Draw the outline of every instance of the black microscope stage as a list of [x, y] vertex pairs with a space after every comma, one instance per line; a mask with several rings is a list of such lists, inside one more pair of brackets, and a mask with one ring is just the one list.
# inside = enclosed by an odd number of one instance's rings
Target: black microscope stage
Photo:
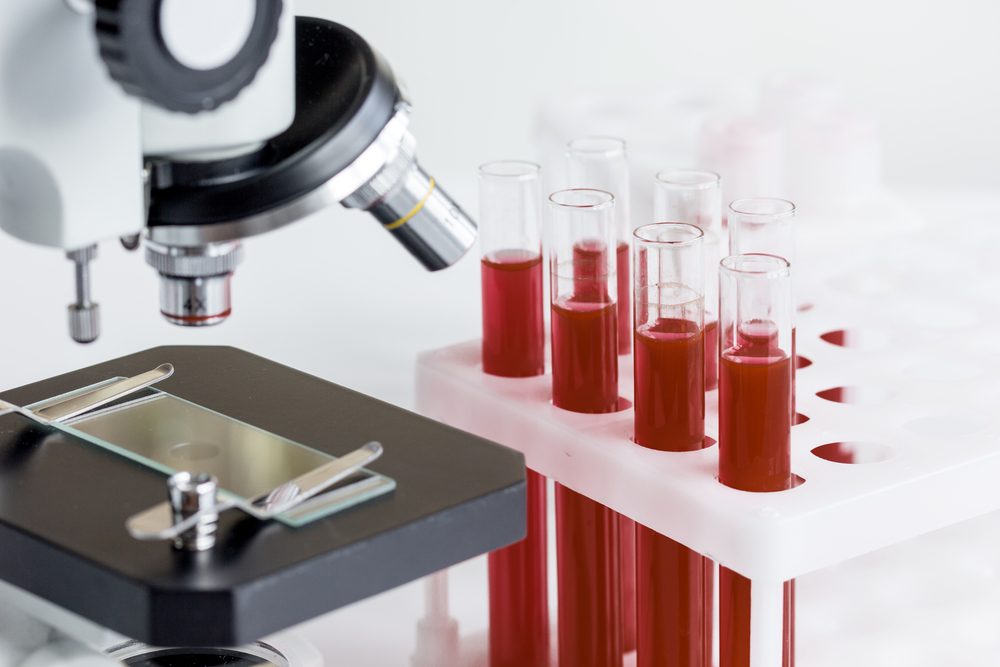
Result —
[[22, 406], [115, 377], [136, 375], [166, 362], [175, 365], [175, 375], [156, 385], [157, 389], [332, 455], [340, 456], [373, 439], [383, 443], [385, 454], [369, 468], [396, 481], [394, 492], [295, 529], [277, 521], [261, 522], [235, 510], [220, 515], [218, 541], [212, 550], [199, 553], [174, 550], [169, 542], [144, 542], [131, 538], [124, 525], [128, 517], [166, 499], [166, 475], [71, 434], [15, 413], [0, 416], [0, 578], [128, 637], [159, 646], [229, 646], [243, 644], [520, 539], [524, 535], [525, 493], [523, 457], [517, 452], [233, 347], [158, 347], [2, 393], [0, 398]]

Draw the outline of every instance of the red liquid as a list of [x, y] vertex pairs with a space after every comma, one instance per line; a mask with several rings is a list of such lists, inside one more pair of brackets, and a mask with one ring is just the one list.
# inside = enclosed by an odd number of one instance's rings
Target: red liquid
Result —
[[[642, 667], [709, 667], [711, 656], [712, 565], [708, 559], [669, 538], [640, 525], [637, 529], [637, 666]], [[704, 333], [695, 322], [664, 318], [638, 328], [635, 338], [635, 441], [641, 445], [664, 451], [690, 451], [703, 448], [705, 403], [704, 393], [705, 353]]]
[[790, 488], [792, 480], [790, 461], [790, 434], [792, 421], [791, 394], [792, 375], [790, 357], [768, 346], [749, 344], [727, 352], [722, 356], [720, 368], [719, 427], [719, 480], [728, 486], [747, 491], [777, 491]]
[[[740, 575], [724, 567], [720, 567], [720, 667], [749, 667], [750, 635], [750, 609], [751, 581]], [[783, 654], [782, 667], [794, 667], [794, 581], [789, 581], [784, 584]]]
[[716, 389], [718, 385], [718, 369], [719, 347], [718, 336], [719, 334], [717, 321], [706, 322], [704, 329], [704, 362], [705, 390], [710, 391]]
[[546, 478], [531, 470], [527, 470], [527, 534], [525, 540], [488, 554], [489, 585], [489, 611], [490, 667], [548, 667], [550, 655], [547, 580]]
[[632, 338], [631, 334], [632, 320], [630, 313], [630, 308], [632, 300], [632, 293], [630, 263], [630, 245], [626, 242], [619, 242], [617, 249], [616, 265], [617, 285], [618, 320], [618, 355], [630, 354]]
[[[527, 474], [527, 536], [522, 541], [489, 554], [488, 560], [490, 600], [490, 660], [493, 667], [547, 667], [549, 659], [549, 637], [547, 577], [546, 482], [544, 477], [528, 469]], [[544, 372], [544, 331], [542, 305], [543, 283], [541, 254], [525, 250], [501, 250], [485, 256], [481, 264], [483, 295], [483, 368], [486, 373], [508, 377], [538, 376]]]
[[556, 483], [557, 539], [557, 561], [559, 576], [558, 626], [559, 664], [575, 667], [621, 667], [623, 660], [621, 633], [619, 558], [619, 527], [616, 512]]
[[[790, 444], [792, 417], [792, 358], [777, 348], [775, 336], [765, 331], [739, 335], [739, 346], [723, 354], [720, 365], [719, 479], [724, 484], [747, 491], [780, 491], [791, 487]], [[748, 667], [750, 642], [750, 581], [726, 568], [720, 568], [720, 667]], [[784, 666], [791, 667], [794, 661], [794, 583], [788, 581], [785, 585]]]
[[582, 413], [606, 413], [616, 410], [618, 398], [618, 376], [616, 342], [616, 308], [614, 303], [594, 303], [572, 298], [553, 303], [551, 323], [552, 344], [553, 404], [559, 408]]
[[637, 663], [638, 667], [711, 667], [711, 597], [705, 597], [711, 586], [706, 580], [711, 571], [705, 567], [707, 559], [671, 539], [639, 525], [637, 529], [637, 575], [639, 580], [637, 626], [638, 634]]
[[525, 250], [500, 250], [485, 257], [481, 264], [482, 283], [483, 329], [482, 357], [484, 372], [505, 377], [523, 377], [541, 375], [544, 371], [544, 330], [542, 304], [543, 292], [542, 260], [540, 254]]
[[[636, 564], [635, 560], [636, 530], [637, 524], [625, 515], [619, 515], [620, 531], [623, 619], [623, 650], [628, 653], [636, 649], [637, 642], [636, 631]], [[617, 247], [616, 260], [618, 319], [618, 355], [630, 354], [632, 341], [631, 330], [632, 325], [631, 312], [632, 293], [630, 261], [630, 245], [620, 241]]]
[[703, 387], [704, 381], [704, 336], [696, 323], [684, 320], [662, 318], [652, 323], [642, 326], [636, 331], [635, 368], [635, 441], [641, 445], [662, 451], [688, 451], [702, 448], [704, 437], [705, 400]]
[[[556, 484], [556, 517], [558, 584], [558, 633], [560, 664], [578, 667], [620, 667], [622, 663], [622, 630], [619, 514], [561, 485]], [[552, 349], [553, 403], [556, 407], [581, 413], [602, 413], [614, 411], [618, 403], [617, 328], [617, 308], [608, 292], [606, 247], [598, 242], [582, 242], [573, 247], [573, 295], [552, 303]]]
[[636, 549], [636, 532], [638, 524], [627, 516], [618, 514], [619, 530], [621, 585], [622, 609], [622, 640], [623, 652], [627, 653], [636, 650], [637, 644], [636, 612], [637, 598]]

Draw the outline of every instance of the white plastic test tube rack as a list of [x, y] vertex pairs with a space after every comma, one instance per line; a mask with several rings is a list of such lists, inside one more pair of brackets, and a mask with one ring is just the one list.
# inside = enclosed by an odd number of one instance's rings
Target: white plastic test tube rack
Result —
[[[959, 227], [881, 228], [845, 224], [838, 229], [799, 227], [800, 266], [809, 272], [807, 285], [796, 284], [800, 309], [796, 316], [798, 354], [813, 363], [797, 371], [797, 411], [810, 419], [793, 428], [792, 471], [803, 480], [794, 489], [772, 493], [750, 493], [730, 489], [717, 482], [717, 445], [692, 453], [655, 452], [632, 443], [632, 409], [605, 415], [582, 415], [559, 410], [550, 404], [550, 376], [510, 380], [481, 373], [478, 340], [421, 354], [417, 374], [418, 406], [427, 415], [523, 452], [529, 467], [648, 526], [752, 580], [751, 667], [781, 667], [782, 582], [1000, 508], [1000, 379], [1000, 273], [993, 265], [1000, 229], [965, 219]], [[835, 442], [858, 443], [856, 464], [835, 463], [818, 457], [812, 449]], [[632, 357], [619, 357], [621, 395], [632, 401]], [[707, 394], [706, 433], [717, 436], [717, 391]], [[847, 347], [826, 342], [822, 334], [847, 329]], [[824, 400], [819, 394], [839, 387], [851, 403]]]

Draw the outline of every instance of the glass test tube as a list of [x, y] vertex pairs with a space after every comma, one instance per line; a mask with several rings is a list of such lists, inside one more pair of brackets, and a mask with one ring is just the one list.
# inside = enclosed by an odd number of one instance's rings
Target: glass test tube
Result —
[[[517, 161], [500, 161], [483, 164], [479, 169], [480, 233], [483, 299], [483, 368], [487, 373], [509, 377], [538, 376], [544, 372], [543, 282], [541, 248], [542, 201], [539, 166], [532, 163]], [[527, 532], [524, 540], [488, 554], [490, 664], [496, 667], [548, 667], [550, 654], [547, 578], [547, 503], [546, 478], [530, 469], [527, 473]]]
[[654, 214], [656, 220], [684, 222], [698, 226], [704, 233], [704, 254], [706, 263], [705, 280], [705, 390], [709, 391], [717, 388], [718, 368], [718, 318], [717, 314], [718, 294], [718, 263], [722, 257], [721, 245], [722, 231], [722, 186], [720, 177], [716, 172], [685, 169], [662, 171], [656, 175], [654, 181]]
[[[613, 222], [614, 198], [609, 192], [591, 189], [570, 189], [551, 194], [547, 241], [551, 274], [551, 317], [553, 404], [557, 407], [583, 413], [604, 413], [616, 410], [618, 397], [616, 281], [614, 251], [616, 244]], [[620, 667], [622, 663], [620, 567], [618, 513], [566, 487], [555, 484], [558, 587], [558, 638], [560, 663], [580, 667]]]
[[[785, 258], [793, 271], [797, 271], [794, 221], [797, 207], [791, 202], [782, 198], [740, 198], [729, 205], [730, 254], [751, 253], [765, 253]], [[785, 584], [785, 667], [792, 667], [794, 663], [795, 584], [792, 579]], [[792, 370], [792, 412], [794, 425], [796, 412], [795, 383], [797, 355], [794, 300], [793, 299], [791, 348]], [[838, 454], [844, 463], [853, 463], [853, 453], [843, 447]]]
[[[792, 382], [792, 320], [793, 304], [789, 261], [781, 257], [764, 254], [743, 254], [724, 258], [720, 270], [720, 330], [719, 429], [719, 481], [728, 486], [745, 491], [764, 492], [786, 490], [794, 484], [791, 468]], [[720, 667], [749, 667], [750, 635], [750, 580], [722, 566], [720, 570]], [[785, 588], [784, 667], [794, 665], [793, 589], [788, 581]]]
[[[635, 300], [634, 382], [635, 394], [635, 443], [662, 451], [688, 451], [704, 447], [705, 390], [704, 385], [704, 231], [689, 223], [658, 223], [640, 227], [634, 232]], [[710, 667], [712, 630], [712, 564], [708, 559], [665, 536], [637, 524], [636, 564], [637, 580], [637, 667]]]
[[543, 276], [541, 248], [541, 195], [540, 168], [534, 163], [515, 161], [488, 162], [479, 168], [479, 232], [481, 252], [483, 327], [482, 359], [484, 372], [505, 377], [524, 377], [541, 375], [544, 370]]
[[596, 188], [612, 193], [615, 199], [614, 225], [616, 240], [616, 272], [618, 283], [618, 344], [619, 354], [629, 354], [631, 347], [630, 288], [630, 253], [631, 225], [629, 205], [630, 191], [628, 166], [625, 140], [613, 137], [584, 137], [569, 142], [566, 153], [570, 187]]
[[[632, 338], [630, 309], [631, 300], [630, 242], [631, 238], [630, 189], [626, 142], [621, 138], [593, 136], [575, 139], [568, 144], [566, 155], [570, 185], [574, 187], [594, 187], [610, 192], [615, 198], [614, 226], [616, 241], [616, 262], [618, 309], [618, 353], [624, 355], [631, 351]], [[623, 608], [623, 649], [627, 652], [635, 649], [635, 573], [634, 568], [635, 522], [623, 515], [619, 515], [620, 533]]]

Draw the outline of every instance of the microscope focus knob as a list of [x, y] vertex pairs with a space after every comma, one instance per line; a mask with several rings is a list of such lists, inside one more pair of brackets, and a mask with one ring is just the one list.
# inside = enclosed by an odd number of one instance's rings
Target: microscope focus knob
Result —
[[111, 76], [131, 95], [145, 99], [165, 109], [192, 114], [213, 109], [234, 98], [251, 82], [268, 58], [270, 49], [277, 36], [283, 0], [100, 0], [95, 0], [95, 27], [101, 56]]

